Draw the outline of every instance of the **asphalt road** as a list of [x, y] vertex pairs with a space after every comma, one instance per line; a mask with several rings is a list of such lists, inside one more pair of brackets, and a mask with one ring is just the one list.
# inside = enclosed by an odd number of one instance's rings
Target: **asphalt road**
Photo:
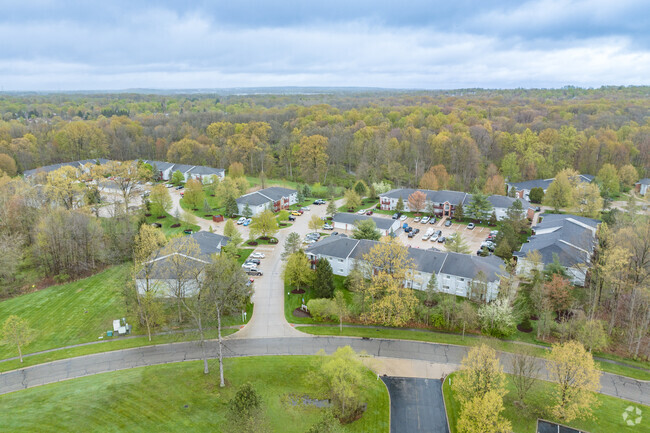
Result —
[[[353, 337], [326, 337], [307, 336], [303, 337], [254, 338], [239, 339], [227, 337], [224, 354], [228, 357], [274, 355], [315, 355], [321, 348], [330, 354], [339, 347], [348, 345], [358, 352], [365, 352], [368, 356], [402, 359], [422, 360], [435, 363], [459, 365], [467, 350], [467, 347], [413, 341], [378, 339], [365, 339]], [[0, 374], [0, 394], [11, 392], [27, 388], [74, 378], [100, 373], [144, 366], [201, 359], [201, 349], [198, 342], [182, 342], [152, 346], [148, 346], [95, 354], [37, 365]], [[611, 374], [603, 373], [601, 379], [601, 393], [650, 406], [650, 383]], [[217, 358], [217, 341], [206, 341], [208, 357]]]
[[442, 392], [442, 380], [432, 379], [389, 377], [382, 378], [389, 391], [391, 402], [391, 433], [449, 433]]

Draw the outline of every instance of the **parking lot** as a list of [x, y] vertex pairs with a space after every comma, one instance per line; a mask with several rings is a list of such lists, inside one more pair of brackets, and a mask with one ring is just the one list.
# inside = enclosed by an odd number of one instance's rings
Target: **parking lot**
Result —
[[450, 227], [444, 227], [445, 219], [438, 220], [435, 224], [423, 224], [419, 222], [415, 223], [412, 218], [408, 218], [401, 224], [406, 223], [411, 227], [420, 229], [420, 232], [413, 238], [408, 238], [408, 234], [399, 229], [398, 237], [405, 245], [416, 248], [429, 249], [433, 247], [446, 252], [445, 244], [422, 239], [428, 229], [441, 230], [443, 236], [447, 238], [454, 233], [459, 232], [469, 247], [471, 254], [475, 254], [479, 248], [481, 243], [487, 238], [491, 229], [484, 227], [476, 227], [472, 230], [467, 229], [467, 225], [454, 221]]

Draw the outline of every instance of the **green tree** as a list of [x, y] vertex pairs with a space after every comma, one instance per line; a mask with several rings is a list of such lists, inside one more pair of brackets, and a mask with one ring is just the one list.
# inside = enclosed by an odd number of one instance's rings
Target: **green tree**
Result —
[[599, 170], [595, 180], [600, 187], [601, 195], [605, 198], [611, 199], [619, 195], [620, 191], [620, 181], [616, 167], [611, 164], [604, 164], [600, 170]]
[[469, 302], [462, 302], [459, 310], [457, 313], [457, 319], [462, 327], [462, 332], [463, 338], [467, 328], [471, 329], [477, 327], [479, 323], [478, 316], [477, 312], [473, 305]]
[[252, 211], [248, 203], [246, 203], [244, 208], [242, 214], [245, 218], [249, 218], [252, 217]]
[[254, 218], [250, 226], [250, 231], [253, 236], [260, 236], [264, 238], [269, 238], [273, 236], [278, 232], [279, 228], [278, 223], [273, 212], [269, 210], [264, 210], [266, 211], [261, 212], [258, 216]]
[[283, 278], [286, 284], [293, 286], [299, 289], [311, 283], [313, 279], [313, 274], [312, 274], [309, 260], [305, 254], [301, 251], [297, 251], [289, 256], [285, 264], [283, 271]]
[[495, 211], [493, 211], [490, 216], [489, 220], [488, 221], [488, 225], [492, 226], [496, 226], [498, 221], [497, 218]]
[[299, 233], [291, 232], [285, 240], [284, 249], [282, 256], [283, 260], [285, 260], [293, 254], [301, 250], [301, 241]]
[[458, 433], [503, 433], [510, 432], [512, 427], [510, 422], [500, 413], [504, 411], [503, 402], [503, 398], [496, 391], [489, 391], [481, 396], [471, 396], [461, 409], [457, 425], [457, 429]]
[[324, 222], [320, 217], [316, 215], [312, 215], [308, 223], [308, 228], [314, 232], [316, 232], [323, 227], [324, 223]]
[[551, 352], [546, 364], [550, 379], [556, 383], [552, 396], [553, 404], [551, 411], [557, 417], [567, 422], [577, 419], [588, 419], [592, 417], [594, 409], [598, 407], [598, 400], [595, 394], [600, 388], [600, 372], [597, 368], [592, 356], [579, 342], [569, 341], [565, 343], [553, 345]]
[[185, 185], [185, 190], [184, 194], [183, 199], [191, 209], [198, 209], [201, 205], [204, 199], [203, 186], [201, 182], [195, 179], [189, 179]]
[[374, 220], [370, 219], [364, 220], [359, 220], [355, 225], [352, 236], [355, 239], [366, 239], [378, 241], [381, 237], [381, 233], [377, 229]]
[[577, 175], [575, 172], [568, 170], [564, 170], [557, 174], [555, 179], [549, 186], [543, 200], [543, 204], [547, 206], [553, 207], [556, 212], [563, 208], [568, 208], [574, 205], [574, 186], [571, 179]]
[[342, 333], [342, 325], [343, 321], [347, 319], [350, 315], [350, 311], [348, 307], [347, 302], [344, 295], [342, 291], [337, 291], [332, 302], [332, 310], [334, 314], [339, 320], [340, 333]]
[[458, 221], [463, 221], [465, 217], [464, 210], [462, 203], [458, 203], [454, 210], [453, 217]]
[[344, 433], [340, 423], [334, 416], [331, 411], [328, 410], [319, 421], [310, 427], [307, 433]]
[[233, 216], [238, 214], [239, 213], [239, 209], [236, 200], [233, 196], [228, 196], [225, 202], [225, 212], [227, 216]]
[[505, 382], [506, 378], [495, 350], [484, 344], [470, 348], [466, 356], [461, 362], [461, 369], [457, 374], [452, 383], [452, 388], [457, 398], [463, 406], [476, 397], [482, 397], [492, 391], [501, 398], [506, 394]]
[[544, 196], [544, 192], [543, 188], [539, 187], [535, 187], [530, 190], [529, 197], [531, 202], [534, 203], [540, 204], [543, 202]]
[[489, 201], [487, 195], [480, 193], [472, 194], [472, 198], [466, 210], [468, 216], [473, 219], [482, 221], [487, 220], [493, 208]]
[[361, 197], [353, 190], [346, 190], [344, 197], [347, 209], [351, 211], [355, 210], [357, 207], [361, 206]]
[[243, 164], [240, 162], [232, 162], [229, 167], [228, 169], [228, 173], [229, 177], [234, 178], [236, 178], [243, 177], [245, 173]]
[[328, 260], [323, 258], [323, 259], [318, 260], [312, 286], [314, 297], [319, 298], [332, 298], [334, 295], [334, 281], [332, 268]]
[[5, 321], [1, 330], [0, 338], [2, 343], [16, 346], [19, 356], [20, 362], [23, 363], [22, 348], [30, 343], [34, 338], [35, 334], [33, 330], [29, 328], [27, 321], [15, 315], [10, 315]]
[[185, 178], [183, 174], [179, 170], [175, 170], [177, 171], [173, 172], [170, 180], [172, 184], [179, 185], [185, 182]]
[[205, 274], [206, 276], [201, 289], [203, 292], [207, 288], [207, 298], [208, 302], [212, 303], [213, 310], [216, 314], [217, 322], [219, 350], [220, 386], [225, 387], [223, 367], [223, 352], [222, 354], [223, 341], [221, 331], [222, 325], [221, 321], [224, 316], [241, 311], [245, 308], [249, 294], [249, 290], [247, 286], [248, 278], [235, 258], [223, 254], [221, 255], [214, 255], [210, 264], [206, 265]]
[[456, 232], [449, 236], [446, 241], [445, 246], [448, 251], [464, 254], [468, 254], [470, 252], [469, 247], [467, 243], [459, 232]]
[[330, 217], [332, 217], [338, 212], [334, 198], [331, 198], [329, 202], [328, 203], [326, 210], [326, 215]]
[[400, 213], [404, 212], [404, 202], [401, 196], [398, 199], [395, 210], [396, 210], [396, 212]]
[[603, 206], [603, 200], [598, 186], [594, 184], [583, 184], [578, 186], [575, 193], [575, 210], [579, 215], [592, 218], [597, 218]]
[[237, 229], [233, 220], [232, 219], [228, 219], [225, 223], [224, 228], [224, 236], [231, 238], [236, 231], [237, 233]]
[[320, 388], [323, 389], [331, 400], [333, 413], [343, 423], [349, 422], [357, 416], [362, 409], [363, 404], [361, 397], [364, 382], [365, 368], [352, 348], [347, 346], [338, 348], [332, 355], [327, 356], [322, 352], [323, 360], [319, 372], [310, 379]]
[[521, 179], [521, 171], [518, 162], [520, 158], [516, 153], [509, 153], [502, 159], [501, 166], [501, 172], [506, 180], [509, 182], [519, 182]]
[[368, 195], [368, 187], [364, 181], [360, 180], [355, 183], [353, 189], [360, 197], [364, 197]]

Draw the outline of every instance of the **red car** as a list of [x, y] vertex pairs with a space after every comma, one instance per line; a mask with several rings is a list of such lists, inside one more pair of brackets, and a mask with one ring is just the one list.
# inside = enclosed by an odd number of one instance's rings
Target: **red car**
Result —
[[369, 210], [364, 214], [369, 215], [373, 215], [373, 211], [371, 210]]

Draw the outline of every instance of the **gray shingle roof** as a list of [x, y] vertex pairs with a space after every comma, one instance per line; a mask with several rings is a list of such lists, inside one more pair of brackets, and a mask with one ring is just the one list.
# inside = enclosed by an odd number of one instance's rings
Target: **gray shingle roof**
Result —
[[[525, 212], [525, 210], [531, 207], [530, 203], [524, 199], [515, 198], [499, 195], [491, 195], [486, 198], [494, 208], [504, 208], [506, 209], [512, 206], [512, 205], [517, 199], [522, 203], [522, 208]], [[473, 195], [468, 193], [463, 204], [465, 206], [472, 202]]]
[[520, 251], [513, 253], [519, 257], [525, 257], [528, 252], [536, 250], [541, 254], [543, 264], [551, 264], [555, 253], [563, 266], [568, 267], [587, 262], [593, 251], [595, 244], [595, 231], [601, 221], [573, 215], [561, 214], [542, 214], [543, 220], [535, 228], [535, 235], [530, 237], [527, 243], [523, 244]]
[[332, 221], [347, 224], [354, 224], [358, 222], [358, 221], [369, 220], [369, 219], [374, 221], [377, 228], [381, 230], [389, 230], [392, 226], [395, 221], [389, 218], [375, 217], [373, 216], [361, 215], [354, 213], [348, 213], [342, 212], [334, 215]]
[[247, 204], [250, 206], [257, 206], [272, 202], [269, 198], [257, 192], [253, 192], [240, 197], [235, 200], [239, 204]]
[[190, 173], [194, 175], [208, 176], [209, 175], [220, 175], [224, 173], [226, 171], [223, 169], [221, 169], [204, 166], [196, 166], [190, 170]]
[[[483, 271], [488, 281], [497, 281], [501, 272], [502, 260], [495, 256], [482, 257], [455, 253], [427, 250], [408, 247], [408, 253], [418, 271], [428, 273], [444, 273], [465, 278], [474, 278], [479, 271]], [[307, 253], [345, 259], [349, 257], [359, 260], [373, 247], [380, 242], [368, 240], [358, 240], [336, 236], [330, 236], [322, 241], [314, 243], [306, 249]]]
[[650, 178], [643, 178], [638, 181], [637, 184], [644, 185], [650, 185]]
[[239, 204], [249, 204], [249, 206], [257, 206], [262, 205], [271, 201], [280, 201], [283, 197], [287, 198], [291, 195], [297, 193], [297, 190], [279, 187], [271, 187], [253, 192], [240, 197], [235, 201]]
[[550, 184], [553, 182], [554, 178], [548, 179], [539, 179], [531, 180], [520, 182], [509, 182], [508, 185], [516, 188], [516, 190], [530, 190], [538, 187], [544, 189], [542, 190], [547, 190]]

